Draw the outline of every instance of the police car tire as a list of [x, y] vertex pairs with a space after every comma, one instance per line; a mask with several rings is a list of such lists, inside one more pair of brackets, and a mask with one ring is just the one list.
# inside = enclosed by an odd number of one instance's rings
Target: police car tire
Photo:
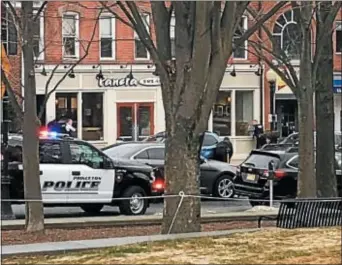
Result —
[[99, 204], [85, 204], [80, 206], [83, 211], [87, 213], [93, 214], [98, 213], [101, 211], [104, 206], [105, 205]]
[[[145, 214], [146, 211], [148, 206], [148, 200], [146, 199], [142, 201], [144, 203], [142, 208], [140, 212], [136, 213], [137, 212], [132, 212], [130, 205], [130, 200], [124, 200], [119, 204], [120, 213], [126, 215], [141, 215]], [[146, 197], [146, 193], [144, 189], [142, 187], [138, 186], [130, 186], [123, 192], [122, 197], [131, 197], [135, 194], [140, 194], [141, 197]]]

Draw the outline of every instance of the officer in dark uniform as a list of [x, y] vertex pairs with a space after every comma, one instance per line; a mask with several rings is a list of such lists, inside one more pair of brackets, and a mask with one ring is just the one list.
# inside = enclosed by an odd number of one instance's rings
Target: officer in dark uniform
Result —
[[230, 160], [233, 154], [233, 146], [228, 137], [225, 137], [224, 140], [218, 143], [215, 149], [214, 159], [219, 161], [226, 162], [226, 163], [231, 161]]
[[266, 140], [264, 136], [264, 130], [263, 125], [259, 124], [256, 120], [253, 120], [253, 138], [256, 139], [256, 149], [257, 149], [261, 148], [265, 143], [266, 145]]

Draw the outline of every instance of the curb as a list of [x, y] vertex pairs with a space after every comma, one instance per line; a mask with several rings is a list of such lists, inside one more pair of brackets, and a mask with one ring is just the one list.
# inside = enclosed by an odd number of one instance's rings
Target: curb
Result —
[[[114, 218], [98, 218], [98, 220], [92, 220], [92, 218], [86, 219], [76, 220], [72, 218], [50, 219], [45, 219], [45, 228], [49, 229], [54, 228], [58, 228], [60, 229], [65, 228], [104, 227], [127, 226], [161, 225], [162, 221], [162, 216], [154, 217], [145, 216], [140, 218], [128, 219], [115, 220]], [[263, 213], [250, 212], [248, 213], [240, 213], [221, 215], [223, 214], [217, 214], [210, 216], [205, 216], [201, 217], [201, 223], [223, 222], [236, 221], [257, 221], [261, 218], [259, 217], [276, 218], [278, 214], [274, 212], [272, 213], [267, 212]], [[19, 220], [15, 221], [2, 221], [1, 229], [4, 231], [13, 230], [20, 230], [25, 228], [25, 220]]]
[[39, 255], [49, 255], [64, 254], [68, 251], [73, 252], [85, 251], [90, 250], [135, 244], [147, 242], [157, 242], [171, 240], [188, 239], [204, 237], [213, 237], [229, 235], [239, 233], [254, 232], [262, 230], [254, 227], [253, 229], [243, 229], [229, 230], [205, 232], [189, 233], [162, 235], [142, 236], [101, 239], [74, 241], [44, 243], [39, 243], [24, 245], [14, 245], [2, 246], [2, 258], [7, 258], [12, 256]]

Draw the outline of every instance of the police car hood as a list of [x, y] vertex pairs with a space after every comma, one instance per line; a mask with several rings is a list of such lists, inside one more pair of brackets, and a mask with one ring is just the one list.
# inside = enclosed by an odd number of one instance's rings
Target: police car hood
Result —
[[121, 168], [129, 170], [142, 172], [146, 172], [151, 173], [149, 172], [153, 171], [153, 167], [150, 166], [146, 164], [132, 160], [128, 159], [119, 158], [112, 158], [115, 167]]

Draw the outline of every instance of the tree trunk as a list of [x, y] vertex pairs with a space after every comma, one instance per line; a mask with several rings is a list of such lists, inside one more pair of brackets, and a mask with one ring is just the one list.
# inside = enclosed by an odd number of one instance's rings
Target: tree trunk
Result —
[[[188, 131], [187, 127], [189, 122], [185, 119], [178, 119], [176, 124], [171, 124], [167, 121], [167, 128], [168, 138], [166, 142], [166, 151], [165, 172], [166, 186], [165, 195], [178, 195], [181, 191], [188, 195], [200, 195], [199, 188], [199, 137]], [[200, 216], [200, 197], [170, 197], [164, 199], [164, 208], [162, 230], [162, 234], [174, 233], [197, 232], [201, 231]]]
[[298, 98], [299, 117], [299, 162], [298, 185], [298, 197], [315, 197], [316, 191], [316, 183], [314, 161], [314, 146], [313, 123], [314, 119], [313, 100], [312, 68], [311, 59], [311, 30], [312, 2], [301, 2], [300, 4], [302, 9], [301, 16], [301, 33], [302, 35], [301, 44], [300, 72], [299, 76], [300, 88], [297, 94]]
[[36, 88], [34, 67], [33, 46], [33, 33], [32, 24], [33, 14], [33, 1], [22, 1], [22, 12], [23, 44], [24, 72], [25, 88], [24, 112], [23, 135], [23, 151], [24, 183], [25, 199], [29, 201], [26, 202], [26, 217], [26, 229], [30, 232], [38, 232], [44, 230], [44, 216], [42, 199], [40, 182], [39, 165], [39, 154], [38, 150], [39, 142], [38, 134], [39, 124], [36, 113]]
[[334, 25], [333, 21], [329, 26], [326, 19], [333, 4], [329, 1], [325, 2], [321, 1], [319, 11], [319, 19], [316, 23], [317, 34], [316, 32], [317, 47], [323, 47], [322, 52], [318, 59], [319, 68], [316, 74], [315, 92], [316, 112], [316, 171], [317, 193], [317, 197], [332, 197], [337, 196], [337, 186], [335, 172], [334, 123], [333, 67], [333, 48], [332, 35], [333, 31], [329, 30], [329, 35], [320, 41], [322, 34], [326, 34], [326, 28], [332, 29]]

